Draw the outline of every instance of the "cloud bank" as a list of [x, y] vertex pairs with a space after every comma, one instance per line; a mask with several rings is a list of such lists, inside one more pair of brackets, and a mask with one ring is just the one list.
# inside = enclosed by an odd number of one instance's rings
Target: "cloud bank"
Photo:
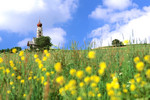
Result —
[[[125, 3], [121, 4], [120, 4], [122, 2], [116, 2], [119, 0], [103, 0], [103, 5], [99, 5], [94, 11], [93, 10], [89, 16], [89, 17], [98, 20], [105, 20], [106, 24], [93, 30], [92, 30], [90, 34], [88, 34], [88, 38], [92, 38], [92, 39], [91, 43], [95, 42], [95, 48], [103, 46], [106, 46], [111, 45], [111, 41], [114, 39], [119, 39], [120, 41], [129, 40], [135, 40], [134, 43], [140, 43], [140, 41], [144, 42], [145, 40], [146, 39], [149, 44], [150, 42], [150, 31], [148, 27], [150, 24], [150, 6], [145, 6], [141, 9], [139, 9], [137, 4], [134, 3], [130, 0], [125, 0], [121, 1]], [[121, 7], [120, 5], [121, 5], [123, 6]], [[132, 43], [134, 42], [132, 41], [131, 41]]]

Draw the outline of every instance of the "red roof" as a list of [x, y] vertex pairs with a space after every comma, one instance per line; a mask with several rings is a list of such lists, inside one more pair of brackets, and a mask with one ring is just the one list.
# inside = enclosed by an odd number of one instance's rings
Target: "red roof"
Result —
[[42, 24], [39, 19], [39, 23], [37, 25], [39, 28], [40, 26], [41, 28]]

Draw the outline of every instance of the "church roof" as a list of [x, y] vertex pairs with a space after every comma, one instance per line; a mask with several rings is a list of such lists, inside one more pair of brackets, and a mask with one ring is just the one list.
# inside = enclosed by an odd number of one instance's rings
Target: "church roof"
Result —
[[28, 41], [27, 46], [34, 45], [36, 45], [32, 42], [34, 41]]
[[42, 24], [39, 19], [39, 23], [37, 25], [38, 27], [42, 27]]

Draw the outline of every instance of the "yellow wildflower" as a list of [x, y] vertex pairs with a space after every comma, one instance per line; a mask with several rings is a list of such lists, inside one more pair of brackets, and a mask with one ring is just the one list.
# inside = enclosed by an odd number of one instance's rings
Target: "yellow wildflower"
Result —
[[[37, 53], [36, 55], [35, 53], [34, 58], [39, 58], [38, 57]], [[37, 60], [39, 59], [35, 59]]]
[[48, 72], [46, 72], [46, 76], [50, 76], [50, 73]]
[[148, 78], [150, 78], [150, 70], [149, 68], [146, 72], [147, 79]]
[[97, 97], [100, 98], [101, 96], [100, 92], [99, 94], [98, 92]]
[[39, 68], [40, 70], [43, 66], [43, 64], [39, 64]]
[[43, 57], [43, 61], [46, 61], [47, 59], [47, 57]]
[[76, 72], [76, 70], [74, 69], [70, 69], [70, 75], [75, 76]]
[[4, 62], [3, 61], [3, 60], [0, 56], [0, 63]]
[[137, 87], [133, 84], [131, 84], [130, 89], [132, 91], [134, 91], [136, 88]]
[[140, 62], [140, 58], [139, 57], [135, 57], [134, 60], [135, 64], [136, 63]]
[[13, 67], [13, 70], [17, 70], [17, 68], [15, 67]]
[[41, 59], [37, 58], [36, 57], [35, 62], [39, 62], [40, 60]]
[[26, 97], [26, 94], [24, 94], [23, 97]]
[[17, 79], [20, 80], [21, 78], [21, 76], [18, 76]]
[[24, 55], [24, 51], [20, 51], [19, 56], [23, 56]]
[[13, 85], [12, 89], [16, 88], [14, 87]]
[[44, 50], [44, 54], [47, 54], [49, 52], [46, 50]]
[[8, 75], [10, 72], [10, 71], [7, 67], [6, 72]]
[[115, 89], [119, 89], [120, 87], [119, 83], [118, 82], [114, 84], [113, 85], [114, 90]]
[[9, 90], [6, 92], [9, 94], [12, 92]]
[[137, 83], [140, 83], [142, 79], [143, 78], [140, 77], [136, 78]]
[[79, 86], [82, 87], [84, 86], [84, 82], [80, 82]]
[[76, 75], [79, 79], [83, 78], [84, 72], [82, 70], [78, 70], [80, 71], [77, 71]]
[[32, 78], [33, 77], [28, 77], [28, 80], [31, 80]]
[[50, 57], [50, 53], [48, 53], [47, 52], [46, 57]]
[[99, 66], [101, 69], [105, 69], [106, 67], [106, 63], [104, 62], [100, 62]]
[[44, 76], [41, 76], [41, 83], [45, 82], [44, 81]]
[[59, 93], [62, 95], [60, 96], [64, 96], [65, 92], [65, 87], [64, 89], [63, 87], [59, 89]]
[[22, 62], [25, 58], [23, 55], [21, 58]]
[[12, 78], [15, 74], [13, 73], [11, 74]]
[[42, 71], [46, 71], [46, 68], [42, 68]]
[[90, 81], [90, 76], [89, 78], [88, 76], [84, 78], [84, 81], [87, 85]]
[[134, 78], [136, 78], [140, 77], [140, 73], [138, 73], [134, 75]]
[[11, 80], [10, 85], [13, 85], [13, 82]]
[[99, 75], [103, 75], [104, 73], [104, 69], [99, 69], [98, 71]]
[[107, 91], [111, 90], [112, 86], [110, 83], [106, 83], [106, 87]]
[[144, 60], [148, 62], [149, 64], [150, 62], [150, 55], [146, 55], [144, 58]]
[[136, 64], [136, 68], [138, 71], [142, 71], [144, 68], [144, 63], [143, 62], [139, 62]]
[[76, 85], [76, 80], [73, 79], [69, 81], [69, 86], [73, 86]]
[[77, 99], [78, 100], [82, 100], [82, 97], [79, 96]]
[[95, 75], [94, 80], [94, 82], [98, 83], [100, 81], [100, 77]]
[[47, 85], [48, 82], [44, 82], [44, 86]]
[[54, 73], [54, 71], [51, 71], [52, 76]]
[[129, 91], [127, 89], [123, 89], [123, 92], [126, 93]]
[[62, 71], [61, 64], [62, 63], [58, 62], [54, 65], [54, 67], [56, 71], [57, 72], [61, 72]]
[[24, 80], [19, 81], [22, 83], [24, 83]]
[[12, 52], [15, 53], [17, 52], [17, 49], [14, 48], [13, 50], [12, 48]]
[[56, 82], [60, 84], [61, 85], [62, 85], [66, 82], [65, 81], [63, 76], [60, 76], [56, 78]]
[[90, 86], [93, 88], [97, 86], [97, 84], [93, 82], [93, 84], [92, 82]]
[[92, 59], [95, 58], [95, 51], [90, 51], [88, 54], [88, 58]]
[[34, 76], [33, 79], [36, 79], [37, 77], [38, 76]]
[[132, 78], [129, 82], [132, 84], [136, 83], [135, 82], [134, 78], [133, 80]]
[[87, 69], [85, 69], [88, 74], [91, 74], [92, 73], [92, 69], [89, 65], [88, 67], [85, 68]]
[[114, 95], [114, 91], [113, 90], [109, 90], [108, 93], [109, 96], [113, 96]]

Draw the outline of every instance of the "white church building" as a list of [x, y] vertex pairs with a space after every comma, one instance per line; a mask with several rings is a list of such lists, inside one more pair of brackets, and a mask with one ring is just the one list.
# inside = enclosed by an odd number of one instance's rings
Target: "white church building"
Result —
[[43, 33], [42, 24], [39, 19], [39, 23], [37, 25], [37, 37], [33, 37], [32, 41], [28, 41], [27, 44], [27, 46], [35, 48], [36, 46], [35, 42], [36, 38], [40, 38], [39, 37], [43, 36]]

